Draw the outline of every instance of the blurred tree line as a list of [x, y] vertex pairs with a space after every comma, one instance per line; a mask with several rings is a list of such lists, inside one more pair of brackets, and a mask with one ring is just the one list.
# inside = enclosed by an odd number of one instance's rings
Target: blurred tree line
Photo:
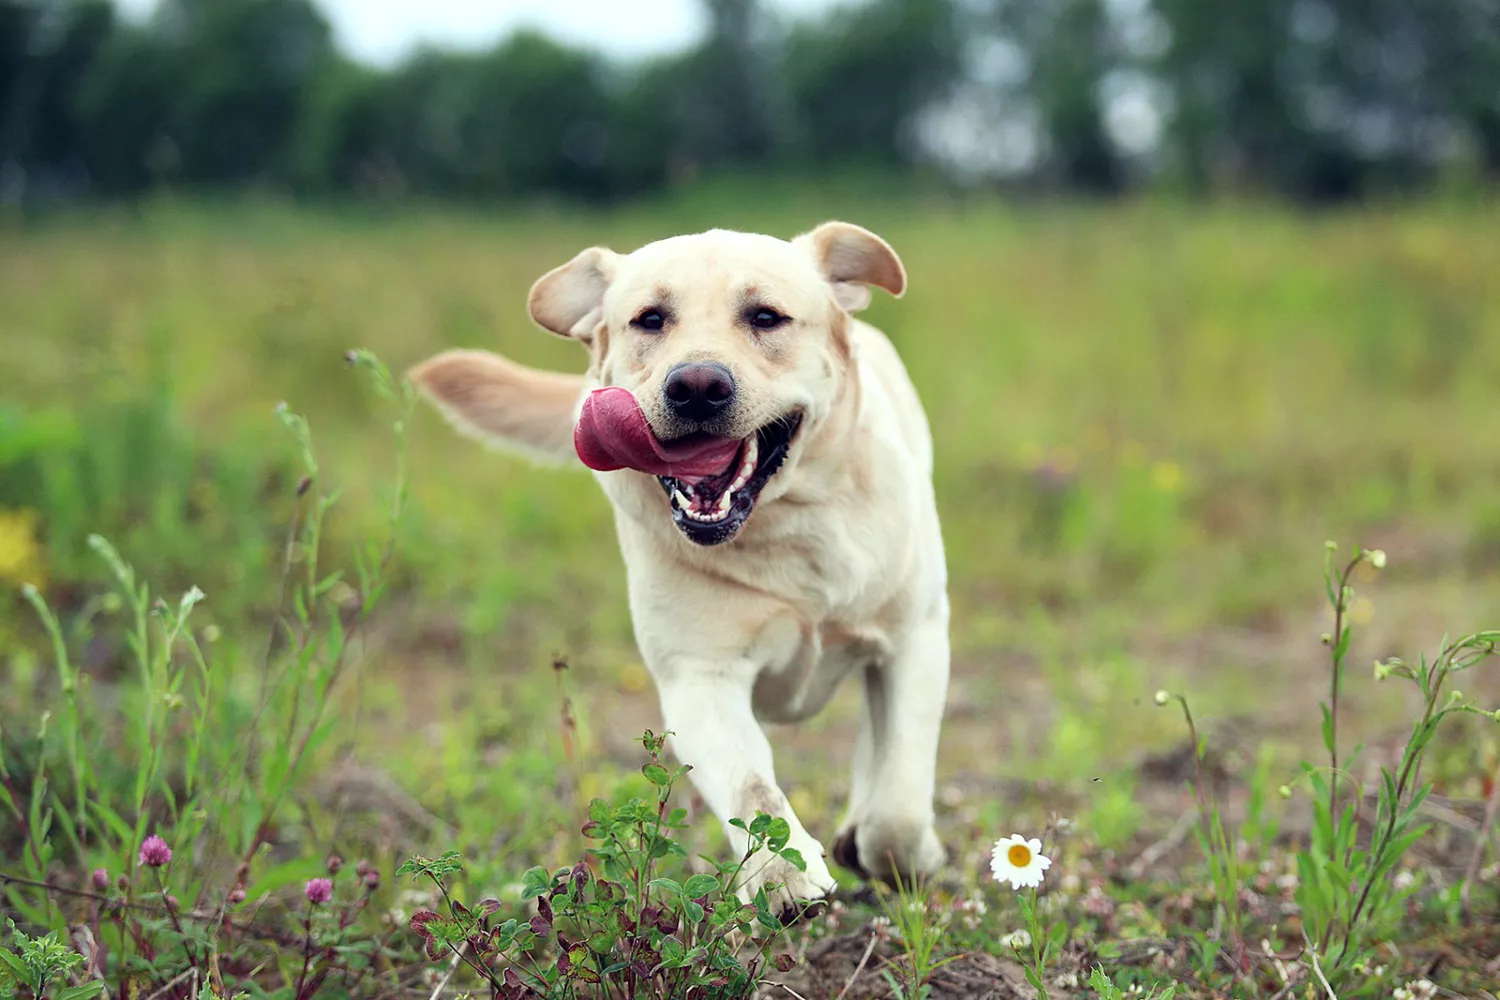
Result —
[[1422, 185], [1453, 169], [1500, 177], [1500, 0], [866, 0], [833, 8], [821, 17], [787, 22], [757, 0], [704, 0], [710, 28], [696, 48], [628, 65], [530, 33], [515, 34], [484, 52], [420, 50], [392, 69], [373, 68], [344, 57], [313, 0], [163, 0], [144, 24], [121, 19], [109, 0], [0, 0], [0, 199], [130, 195], [165, 186], [202, 190], [264, 188], [316, 195], [510, 197], [547, 193], [603, 200], [658, 189], [705, 170], [794, 171], [936, 165], [974, 181], [1018, 183], [1105, 194], [1156, 184], [1194, 191], [1259, 190], [1324, 201]]

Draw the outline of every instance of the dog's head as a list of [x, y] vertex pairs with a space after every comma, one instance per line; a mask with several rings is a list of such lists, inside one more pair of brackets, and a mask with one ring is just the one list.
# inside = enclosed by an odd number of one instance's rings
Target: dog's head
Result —
[[[708, 471], [698, 462], [686, 476], [650, 466], [663, 487], [674, 522], [693, 542], [709, 546], [735, 537], [761, 499], [774, 499], [773, 478], [796, 459], [797, 444], [830, 417], [851, 359], [848, 313], [867, 305], [871, 284], [901, 296], [907, 280], [900, 259], [882, 239], [856, 226], [833, 221], [789, 242], [767, 236], [720, 231], [666, 239], [625, 255], [593, 247], [539, 279], [528, 301], [534, 320], [555, 333], [578, 338], [590, 346], [598, 384], [629, 390], [657, 443], [676, 449], [697, 446], [707, 451]], [[591, 415], [586, 407], [579, 447], [587, 448]], [[629, 417], [606, 408], [592, 417], [607, 421]]]
[[655, 242], [626, 255], [595, 246], [538, 279], [527, 303], [536, 322], [553, 333], [578, 340], [591, 351], [590, 375], [600, 388], [586, 400], [573, 438], [580, 457], [595, 469], [631, 468], [656, 477], [666, 494], [662, 509], [691, 541], [707, 546], [733, 539], [758, 505], [781, 494], [776, 481], [798, 463], [805, 442], [833, 417], [852, 364], [849, 313], [868, 305], [870, 285], [903, 295], [907, 278], [897, 255], [882, 239], [856, 226], [831, 221], [789, 242], [767, 236], [717, 230]]

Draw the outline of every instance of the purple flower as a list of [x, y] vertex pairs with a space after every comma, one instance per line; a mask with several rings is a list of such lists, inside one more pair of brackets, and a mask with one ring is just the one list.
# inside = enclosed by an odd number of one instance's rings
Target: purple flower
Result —
[[165, 841], [158, 835], [150, 835], [142, 844], [139, 854], [139, 863], [151, 867], [161, 867], [169, 863], [172, 858], [172, 851]]
[[330, 901], [332, 894], [332, 881], [327, 878], [315, 878], [307, 881], [305, 887], [305, 895], [309, 902], [315, 905]]
[[106, 892], [110, 887], [110, 880], [107, 870], [103, 868], [96, 868], [92, 874], [92, 883], [95, 889], [100, 892]]

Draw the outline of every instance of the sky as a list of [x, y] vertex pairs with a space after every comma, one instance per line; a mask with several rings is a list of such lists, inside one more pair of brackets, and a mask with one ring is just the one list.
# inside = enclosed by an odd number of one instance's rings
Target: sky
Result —
[[[522, 26], [536, 28], [558, 39], [628, 58], [679, 50], [697, 40], [706, 26], [699, 0], [313, 0], [331, 22], [343, 50], [359, 60], [386, 66], [397, 62], [419, 42], [432, 42], [446, 47], [481, 48]], [[771, 0], [770, 7], [791, 16], [813, 14], [831, 7], [835, 0]], [[156, 0], [115, 0], [121, 8], [133, 15], [143, 16], [155, 6]]]

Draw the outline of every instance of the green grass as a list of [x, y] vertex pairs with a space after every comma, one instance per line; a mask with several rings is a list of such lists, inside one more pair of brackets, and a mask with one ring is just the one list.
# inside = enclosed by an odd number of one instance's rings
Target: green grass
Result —
[[[756, 197], [734, 190], [612, 212], [307, 212], [272, 203], [209, 207], [155, 203], [0, 231], [0, 587], [0, 701], [0, 751], [24, 794], [39, 761], [54, 755], [54, 787], [72, 788], [53, 647], [18, 586], [33, 579], [57, 615], [84, 700], [83, 754], [131, 827], [135, 734], [112, 706], [139, 707], [128, 614], [87, 536], [102, 534], [170, 606], [193, 584], [207, 593], [188, 629], [211, 662], [216, 708], [201, 766], [234, 767], [237, 737], [293, 710], [260, 690], [290, 660], [276, 628], [289, 526], [308, 510], [296, 446], [272, 413], [280, 400], [308, 418], [321, 472], [313, 495], [342, 489], [323, 532], [324, 568], [347, 574], [319, 597], [347, 614], [361, 596], [349, 552], [382, 533], [393, 495], [392, 410], [343, 360], [349, 347], [368, 347], [397, 371], [447, 346], [487, 346], [534, 365], [579, 370], [581, 351], [529, 324], [523, 298], [534, 277], [592, 242], [624, 249], [673, 233], [719, 225], [791, 235], [831, 216], [862, 223], [891, 240], [911, 272], [905, 300], [879, 297], [867, 316], [892, 336], [921, 391], [937, 436], [937, 491], [948, 543], [954, 611], [955, 689], [942, 754], [942, 832], [954, 848], [959, 894], [973, 897], [989, 840], [1074, 819], [1051, 877], [1078, 875], [1072, 905], [1105, 891], [1114, 915], [1080, 920], [1071, 962], [1099, 960], [1118, 982], [1167, 983], [1194, 962], [1132, 966], [1118, 942], [1163, 933], [1161, 899], [1208, 891], [1210, 879], [1188, 836], [1172, 870], [1113, 880], [1108, 872], [1163, 836], [1191, 802], [1171, 753], [1185, 737], [1152, 702], [1158, 688], [1185, 692], [1229, 778], [1228, 815], [1244, 817], [1246, 788], [1280, 785], [1320, 752], [1318, 701], [1327, 697], [1322, 541], [1334, 536], [1388, 552], [1388, 569], [1357, 568], [1341, 731], [1379, 754], [1399, 746], [1420, 706], [1369, 680], [1369, 661], [1418, 652], [1500, 621], [1500, 282], [1500, 206], [1435, 204], [1306, 217], [1267, 205], [1069, 207], [874, 199], [836, 188]], [[536, 469], [458, 438], [423, 407], [407, 434], [409, 495], [385, 592], [318, 715], [303, 722], [319, 734], [254, 862], [257, 884], [294, 886], [330, 851], [370, 856], [386, 875], [368, 911], [412, 910], [390, 875], [406, 854], [460, 851], [469, 898], [504, 894], [527, 868], [576, 862], [587, 800], [640, 792], [638, 732], [659, 722], [634, 649], [608, 507], [585, 474]], [[777, 734], [780, 773], [810, 830], [827, 837], [840, 807], [858, 700], [846, 691], [821, 719]], [[1468, 718], [1442, 736], [1423, 772], [1454, 811], [1483, 796], [1500, 756], [1495, 725]], [[972, 930], [953, 923], [943, 955], [1000, 948], [1021, 914], [991, 886], [988, 915]], [[1475, 952], [1440, 885], [1423, 883], [1424, 916]], [[75, 880], [103, 860], [60, 839], [52, 877]], [[20, 872], [22, 839], [0, 823], [0, 872]], [[1484, 706], [1500, 705], [1493, 669], [1461, 683]], [[37, 893], [11, 887], [0, 909], [26, 904], [44, 930]], [[694, 851], [723, 846], [711, 822], [687, 830]], [[1214, 911], [1189, 908], [1174, 918], [1204, 934]], [[164, 678], [192, 665], [185, 646], [160, 666]], [[846, 931], [876, 910], [845, 913]], [[174, 770], [162, 794], [185, 793]]]

